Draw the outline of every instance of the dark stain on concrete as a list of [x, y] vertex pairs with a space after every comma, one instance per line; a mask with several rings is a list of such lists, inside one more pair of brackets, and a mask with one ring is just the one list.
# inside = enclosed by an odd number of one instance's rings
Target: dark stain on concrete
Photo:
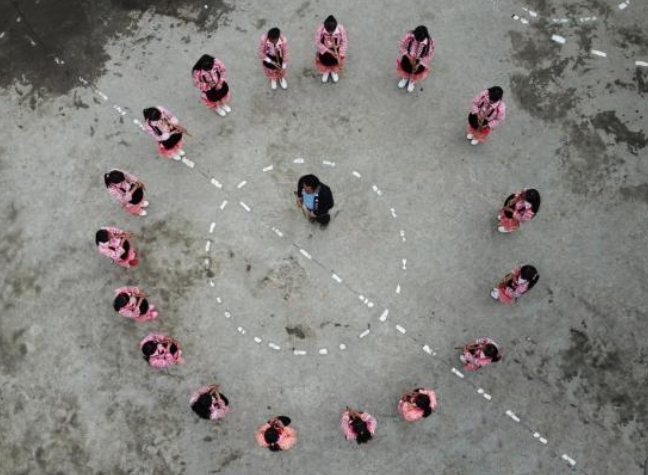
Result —
[[297, 325], [293, 327], [285, 327], [286, 331], [289, 335], [294, 336], [300, 339], [305, 339], [306, 337], [306, 331], [299, 325]]
[[627, 186], [620, 189], [621, 196], [626, 200], [638, 200], [643, 202], [648, 203], [648, 183], [644, 183], [636, 186]]
[[[0, 18], [13, 20], [0, 49], [0, 87], [7, 88], [16, 81], [21, 82], [26, 81], [32, 85], [32, 95], [62, 95], [78, 85], [76, 78], [79, 74], [91, 82], [105, 73], [104, 66], [109, 57], [105, 50], [106, 42], [119, 35], [128, 34], [145, 12], [169, 16], [186, 23], [192, 23], [202, 30], [215, 30], [218, 24], [234, 8], [221, 0], [204, 0], [198, 3], [188, 0], [165, 1], [139, 0], [110, 0], [99, 2], [89, 2], [85, 0], [66, 0], [65, 5], [54, 1], [38, 2], [31, 0], [19, 2], [22, 19], [19, 23], [14, 22], [17, 14], [11, 2], [0, 2]], [[66, 63], [62, 68], [53, 61], [54, 54], [64, 58]], [[26, 37], [33, 38], [37, 43], [42, 41], [45, 45], [31, 46]]]
[[630, 131], [627, 125], [618, 118], [615, 111], [609, 110], [600, 112], [593, 117], [591, 122], [596, 129], [602, 130], [608, 134], [614, 136], [616, 144], [625, 143], [630, 152], [637, 155], [639, 149], [643, 149], [648, 144], [648, 140], [642, 131], [636, 132]]

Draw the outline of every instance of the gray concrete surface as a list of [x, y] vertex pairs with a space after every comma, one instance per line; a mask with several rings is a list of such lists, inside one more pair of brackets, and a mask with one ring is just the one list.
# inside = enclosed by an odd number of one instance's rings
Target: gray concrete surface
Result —
[[[0, 199], [2, 268], [0, 294], [0, 473], [5, 474], [361, 474], [421, 473], [468, 474], [643, 474], [648, 426], [646, 351], [646, 243], [648, 196], [645, 123], [648, 68], [635, 67], [635, 60], [648, 61], [645, 4], [633, 1], [622, 11], [613, 0], [588, 2], [481, 0], [423, 2], [268, 2], [20, 1], [20, 22], [12, 3], [0, 1]], [[397, 89], [394, 68], [399, 35], [420, 23], [428, 24], [438, 44], [432, 75], [410, 96]], [[152, 142], [132, 122], [142, 108], [159, 103], [173, 110], [193, 134], [185, 147], [196, 168], [158, 159]], [[348, 27], [350, 46], [347, 68], [339, 85], [321, 86], [313, 67], [313, 33], [318, 22], [331, 11]], [[190, 80], [189, 68], [205, 51], [220, 57], [228, 67], [235, 111], [224, 120], [204, 109]], [[472, 149], [462, 135], [471, 96], [494, 83], [504, 86], [509, 118], [487, 144]], [[309, 226], [292, 206], [292, 184], [303, 170], [313, 171], [332, 187], [338, 203], [334, 220], [326, 231]], [[254, 54], [259, 35], [276, 24], [290, 37], [292, 57], [288, 91], [270, 91]], [[110, 201], [100, 177], [113, 166], [128, 169], [146, 181], [151, 208], [145, 220], [127, 216]], [[494, 217], [503, 197], [523, 186], [537, 187], [544, 197], [540, 215], [519, 233], [503, 237], [494, 230]], [[94, 230], [110, 223], [133, 231], [142, 254], [142, 267], [126, 273], [94, 253]], [[458, 363], [454, 345], [487, 334], [502, 344], [506, 359], [490, 369], [458, 379], [448, 368]], [[540, 284], [515, 307], [503, 307], [490, 300], [488, 288], [514, 264], [533, 261], [541, 272]], [[157, 322], [136, 325], [111, 312], [112, 289], [127, 282], [142, 285], [161, 310]], [[142, 362], [136, 342], [153, 329], [166, 332], [181, 340], [187, 364], [157, 372]], [[254, 446], [253, 430], [268, 417], [282, 413], [292, 417], [301, 442], [291, 453], [273, 454]], [[440, 410], [427, 421], [409, 426], [399, 421], [395, 404], [403, 391], [421, 384], [438, 390]], [[218, 380], [234, 411], [217, 425], [198, 420], [189, 409], [188, 397], [200, 385]], [[338, 430], [339, 413], [347, 403], [370, 412], [380, 421], [375, 441], [361, 448], [345, 442]], [[340, 286], [317, 264], [303, 258], [293, 241], [346, 280]], [[371, 310], [358, 300], [356, 290], [376, 303]], [[550, 41], [552, 33], [566, 37], [564, 46]], [[433, 358], [419, 349], [425, 342], [437, 353]], [[287, 236], [280, 240], [268, 227], [278, 226]], [[476, 392], [479, 387], [494, 396], [490, 403]], [[217, 177], [225, 188], [215, 189], [207, 177]], [[391, 309], [385, 324], [377, 319], [384, 308]], [[517, 424], [504, 414], [508, 409], [522, 418]], [[607, 52], [606, 59], [590, 55], [591, 48]], [[546, 447], [532, 436], [536, 431], [549, 440]], [[561, 457], [564, 453], [577, 462], [573, 470]], [[530, 20], [528, 25], [510, 18], [514, 13]], [[253, 210], [247, 214], [236, 202], [245, 201]], [[121, 118], [112, 105], [128, 111]]]

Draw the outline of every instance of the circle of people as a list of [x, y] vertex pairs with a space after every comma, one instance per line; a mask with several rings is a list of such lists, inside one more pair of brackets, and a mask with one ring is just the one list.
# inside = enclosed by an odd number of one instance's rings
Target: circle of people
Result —
[[[400, 42], [397, 71], [401, 78], [397, 86], [412, 93], [417, 83], [429, 75], [436, 44], [425, 26], [419, 26], [404, 35]], [[315, 64], [321, 73], [322, 82], [338, 82], [345, 63], [348, 42], [345, 27], [330, 15], [317, 29]], [[231, 112], [231, 94], [224, 64], [212, 56], [204, 54], [192, 69], [193, 82], [200, 91], [200, 99], [207, 107], [223, 117]], [[483, 142], [492, 130], [503, 121], [505, 114], [502, 88], [495, 86], [483, 91], [474, 98], [468, 118], [466, 138], [474, 145]], [[163, 107], [144, 108], [144, 129], [156, 140], [160, 156], [179, 160], [184, 156], [183, 139], [187, 132], [173, 114]], [[268, 78], [272, 89], [287, 89], [288, 41], [278, 28], [272, 28], [260, 39], [258, 53], [264, 75]], [[144, 199], [145, 186], [137, 177], [125, 171], [114, 169], [104, 175], [104, 182], [110, 195], [127, 213], [146, 217], [149, 202]], [[306, 175], [300, 179], [295, 193], [298, 206], [309, 220], [325, 226], [330, 222], [329, 210], [333, 207], [333, 197], [330, 188], [313, 175]], [[502, 233], [515, 232], [539, 212], [540, 196], [536, 189], [523, 189], [507, 197], [498, 215], [498, 231]], [[127, 269], [139, 266], [138, 251], [132, 243], [132, 234], [119, 228], [106, 226], [96, 232], [96, 245], [99, 253], [112, 259], [115, 264]], [[113, 305], [116, 312], [137, 322], [146, 322], [158, 318], [158, 311], [148, 300], [148, 295], [137, 286], [124, 286], [115, 290]], [[180, 343], [172, 337], [152, 332], [139, 343], [144, 359], [151, 367], [164, 368], [183, 363]], [[492, 289], [491, 296], [503, 304], [513, 304], [538, 282], [539, 274], [531, 264], [516, 267]], [[273, 451], [289, 450], [297, 443], [297, 436], [288, 416], [278, 416], [270, 419], [256, 430], [257, 445]], [[221, 393], [218, 383], [199, 388], [190, 398], [189, 405], [198, 417], [214, 421], [224, 418], [230, 410], [229, 400]], [[435, 392], [427, 388], [416, 388], [405, 393], [398, 402], [397, 411], [405, 421], [412, 422], [429, 416], [438, 407]], [[474, 371], [503, 358], [499, 346], [490, 338], [484, 336], [455, 349], [461, 349], [460, 359], [466, 371]], [[362, 444], [371, 440], [376, 430], [377, 422], [369, 413], [346, 407], [341, 416], [341, 429], [346, 439]]]

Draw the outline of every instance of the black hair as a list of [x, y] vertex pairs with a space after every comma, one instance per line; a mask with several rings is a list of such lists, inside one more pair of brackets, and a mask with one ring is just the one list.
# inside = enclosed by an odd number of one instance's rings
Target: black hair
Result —
[[369, 430], [367, 423], [359, 417], [354, 417], [351, 422], [352, 427], [356, 435], [356, 440], [358, 444], [366, 443], [373, 438]]
[[275, 27], [269, 30], [267, 34], [267, 38], [271, 40], [276, 40], [280, 38], [281, 32], [279, 28]]
[[126, 179], [124, 173], [118, 170], [113, 170], [105, 174], [104, 177], [105, 185], [108, 186], [111, 184], [117, 184], [122, 182]]
[[200, 70], [205, 71], [209, 71], [213, 68], [215, 57], [205, 54], [203, 54], [194, 66], [192, 70], [195, 71]]
[[160, 119], [162, 115], [159, 109], [158, 109], [154, 107], [150, 107], [152, 108], [147, 108], [143, 110], [143, 115], [145, 119], [151, 121], [155, 121], [160, 120]]
[[288, 426], [291, 424], [291, 420], [289, 417], [285, 416], [278, 416], [277, 419], [282, 422], [282, 423], [284, 426]]
[[534, 213], [537, 213], [539, 209], [541, 201], [539, 192], [535, 189], [527, 189], [524, 193], [524, 199], [531, 204]]
[[413, 31], [414, 36], [417, 41], [421, 42], [430, 37], [429, 33], [426, 27], [422, 25], [416, 27]]
[[264, 433], [264, 439], [268, 446], [269, 450], [274, 451], [282, 451], [278, 444], [279, 438], [279, 432], [273, 427], [269, 427]]
[[320, 181], [318, 177], [314, 175], [310, 174], [311, 175], [305, 175], [302, 179], [302, 184], [310, 187], [314, 189], [315, 189], [320, 185]]
[[151, 356], [156, 352], [157, 348], [157, 342], [155, 341], [147, 341], [142, 347], [142, 352], [144, 356], [144, 359], [148, 362]]
[[503, 96], [503, 90], [500, 86], [495, 86], [488, 89], [488, 94], [490, 102], [497, 102], [501, 100]]
[[485, 355], [490, 358], [494, 362], [498, 362], [501, 358], [501, 356], [497, 347], [497, 346], [491, 343], [489, 343], [485, 345], [484, 350], [483, 350]]
[[200, 417], [204, 419], [210, 419], [212, 403], [212, 395], [208, 392], [200, 395], [198, 399], [191, 405], [192, 410]]
[[430, 407], [430, 399], [428, 395], [422, 393], [418, 393], [415, 398], [415, 404], [417, 408], [421, 409], [425, 409]]
[[333, 33], [337, 27], [338, 23], [334, 16], [333, 15], [329, 15], [324, 21], [324, 26], [327, 32], [329, 33]]
[[107, 230], [103, 229], [99, 229], [96, 233], [95, 241], [97, 245], [103, 242], [103, 243], [108, 242], [109, 238], [109, 234]]
[[525, 265], [521, 267], [520, 274], [522, 278], [529, 282], [528, 289], [529, 291], [536, 284], [539, 279], [539, 275], [536, 268], [531, 265]]
[[175, 355], [177, 353], [178, 349], [177, 345], [175, 343], [171, 343], [170, 347], [169, 345], [169, 350], [172, 355]]
[[113, 305], [115, 311], [118, 311], [128, 303], [130, 299], [130, 296], [126, 293], [119, 293], [114, 300]]

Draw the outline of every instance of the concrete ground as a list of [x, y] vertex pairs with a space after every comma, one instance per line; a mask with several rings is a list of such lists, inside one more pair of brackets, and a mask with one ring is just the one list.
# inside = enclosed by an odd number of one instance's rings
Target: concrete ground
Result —
[[[648, 178], [646, 123], [648, 70], [634, 61], [648, 61], [647, 6], [634, 0], [621, 10], [615, 0], [576, 2], [557, 0], [487, 0], [387, 2], [193, 2], [6, 0], [0, 1], [0, 217], [0, 305], [0, 474], [393, 474], [643, 474], [648, 428], [646, 299]], [[396, 88], [395, 63], [399, 35], [421, 23], [428, 25], [438, 45], [431, 76], [410, 95]], [[160, 104], [175, 112], [192, 134], [185, 148], [195, 167], [157, 158], [153, 141], [134, 124], [144, 107]], [[313, 67], [313, 36], [318, 23], [331, 11], [348, 27], [350, 45], [347, 66], [339, 85], [322, 85]], [[205, 52], [225, 61], [233, 94], [233, 114], [223, 119], [204, 108], [191, 81], [189, 68]], [[495, 83], [504, 87], [508, 118], [484, 146], [470, 147], [462, 130], [472, 96]], [[337, 204], [333, 221], [326, 231], [308, 224], [294, 207], [291, 194], [298, 176], [313, 171], [333, 188]], [[258, 37], [274, 24], [286, 31], [291, 48], [289, 91], [270, 91], [255, 54]], [[130, 170], [145, 182], [151, 204], [147, 218], [130, 217], [112, 203], [100, 180], [113, 167]], [[498, 235], [493, 220], [504, 197], [522, 187], [539, 188], [543, 199], [541, 213], [518, 234]], [[139, 269], [124, 272], [94, 252], [94, 231], [105, 224], [130, 229], [143, 258]], [[491, 300], [488, 289], [516, 263], [534, 263], [542, 276], [538, 285], [515, 306], [504, 307]], [[161, 310], [159, 320], [139, 325], [118, 316], [111, 309], [112, 289], [128, 283], [142, 286]], [[187, 363], [164, 372], [148, 368], [136, 343], [150, 331], [166, 332], [180, 340]], [[460, 379], [450, 368], [461, 368], [455, 346], [486, 334], [502, 344], [504, 361]], [[301, 439], [293, 451], [276, 455], [254, 445], [254, 429], [270, 416], [290, 415]], [[192, 391], [216, 380], [230, 400], [234, 411], [216, 425], [196, 419], [187, 402]], [[399, 420], [395, 406], [403, 391], [421, 385], [437, 390], [439, 410], [426, 421], [407, 425]], [[375, 441], [360, 447], [343, 440], [337, 424], [346, 404], [372, 413], [379, 420]]]

